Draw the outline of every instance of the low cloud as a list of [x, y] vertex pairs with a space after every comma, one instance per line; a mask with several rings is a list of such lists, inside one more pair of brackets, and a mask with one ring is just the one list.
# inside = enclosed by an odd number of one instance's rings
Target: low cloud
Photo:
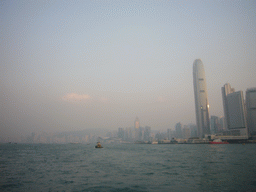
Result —
[[87, 94], [83, 94], [79, 95], [81, 94], [71, 93], [69, 93], [62, 97], [63, 100], [73, 102], [86, 101], [91, 99], [91, 96]]

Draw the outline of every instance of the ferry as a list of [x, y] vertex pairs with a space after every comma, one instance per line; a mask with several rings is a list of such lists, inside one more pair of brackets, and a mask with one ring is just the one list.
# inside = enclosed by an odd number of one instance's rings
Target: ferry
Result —
[[95, 148], [103, 148], [101, 144], [99, 143], [101, 142], [97, 142], [97, 146], [96, 144]]
[[230, 144], [226, 141], [222, 141], [221, 139], [214, 139], [214, 140], [209, 142], [209, 144]]

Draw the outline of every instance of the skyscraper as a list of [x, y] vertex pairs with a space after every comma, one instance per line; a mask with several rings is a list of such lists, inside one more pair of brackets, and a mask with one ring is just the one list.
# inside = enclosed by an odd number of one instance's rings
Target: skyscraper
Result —
[[171, 129], [167, 129], [167, 134], [168, 140], [171, 140], [172, 138], [172, 130]]
[[247, 116], [247, 122], [249, 133], [253, 135], [256, 135], [256, 88], [249, 88], [251, 89], [247, 89], [246, 94], [246, 100]]
[[137, 116], [134, 122], [134, 128], [135, 136], [135, 140], [140, 140], [139, 136], [140, 136], [139, 132], [140, 132], [139, 128], [140, 128], [139, 118]]
[[176, 137], [178, 138], [182, 138], [182, 127], [183, 127], [181, 123], [180, 122], [176, 124], [175, 127]]
[[139, 129], [140, 126], [139, 119], [137, 116], [134, 123], [134, 128]]
[[193, 77], [194, 89], [195, 105], [196, 117], [197, 127], [197, 131], [198, 137], [202, 138], [206, 134], [210, 134], [210, 130], [209, 111], [208, 95], [207, 91], [206, 82], [204, 67], [202, 62], [200, 59], [196, 59], [193, 64]]
[[182, 138], [185, 139], [189, 139], [191, 136], [190, 131], [190, 127], [189, 129], [188, 125], [184, 125], [182, 131]]
[[228, 123], [229, 119], [228, 121], [229, 116], [228, 111], [227, 96], [229, 94], [235, 92], [235, 89], [231, 87], [232, 86], [228, 83], [226, 83], [221, 89], [222, 93], [223, 107], [224, 115], [225, 119], [224, 124], [225, 130], [228, 130]]
[[210, 122], [211, 126], [210, 124], [211, 130], [211, 134], [215, 134], [219, 132], [219, 118], [216, 116], [211, 116]]
[[144, 136], [144, 141], [150, 141], [151, 133], [151, 127], [147, 126], [145, 127]]
[[122, 138], [120, 139], [124, 140], [124, 128], [118, 128], [118, 138]]
[[241, 91], [236, 91], [238, 92], [231, 93], [227, 95], [226, 100], [227, 98], [228, 116], [228, 122], [227, 120], [228, 125], [228, 129], [233, 132], [236, 131], [237, 133], [237, 135], [242, 136], [248, 137], [248, 132], [246, 118], [245, 105], [244, 101], [243, 92]]
[[244, 92], [240, 91], [235, 92], [235, 89], [231, 87], [229, 83], [226, 83], [221, 89], [222, 93], [223, 105], [224, 114], [225, 118], [225, 130], [229, 131], [226, 134], [233, 136], [240, 136], [244, 138], [248, 138], [248, 130], [246, 118], [245, 102], [244, 101], [243, 93]]

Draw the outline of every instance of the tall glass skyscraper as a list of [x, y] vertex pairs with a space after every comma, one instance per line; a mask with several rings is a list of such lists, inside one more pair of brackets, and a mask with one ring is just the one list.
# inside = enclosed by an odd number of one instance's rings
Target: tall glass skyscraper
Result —
[[230, 133], [226, 133], [232, 136], [240, 136], [244, 138], [244, 139], [248, 138], [248, 132], [246, 118], [245, 102], [244, 101], [243, 93], [244, 92], [240, 91], [235, 92], [235, 89], [231, 87], [229, 83], [226, 83], [221, 89], [222, 91], [223, 107], [225, 119], [225, 124], [226, 130]]
[[194, 87], [195, 107], [196, 115], [197, 131], [198, 137], [203, 138], [205, 134], [210, 134], [210, 130], [209, 111], [208, 95], [207, 91], [206, 82], [204, 67], [202, 62], [200, 59], [196, 59], [193, 64], [193, 79]]
[[228, 110], [227, 95], [231, 93], [234, 93], [235, 91], [235, 89], [231, 87], [232, 86], [228, 83], [226, 83], [221, 89], [222, 93], [223, 107], [224, 114], [225, 120], [225, 125], [224, 123], [225, 129], [226, 130], [228, 130], [229, 115]]
[[250, 134], [255, 135], [256, 135], [256, 88], [249, 88], [251, 89], [247, 89], [246, 94], [246, 99], [247, 115], [247, 123]]

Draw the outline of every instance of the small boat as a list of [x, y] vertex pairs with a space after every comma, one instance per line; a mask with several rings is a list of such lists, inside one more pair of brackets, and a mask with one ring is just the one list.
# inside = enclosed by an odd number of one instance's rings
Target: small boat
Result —
[[97, 142], [97, 146], [96, 144], [95, 148], [103, 148], [101, 144], [99, 143], [101, 142]]
[[209, 142], [209, 144], [230, 144], [226, 141], [222, 141], [221, 139], [214, 139], [214, 140]]

